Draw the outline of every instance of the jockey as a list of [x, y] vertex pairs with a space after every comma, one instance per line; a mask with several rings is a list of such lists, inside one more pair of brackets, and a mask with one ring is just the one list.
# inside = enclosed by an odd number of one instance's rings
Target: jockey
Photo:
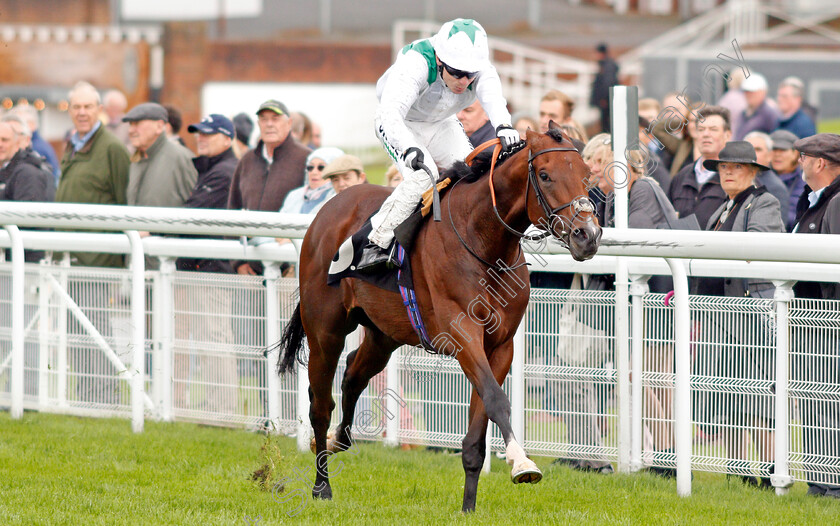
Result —
[[506, 152], [521, 140], [517, 131], [512, 128], [498, 73], [490, 63], [486, 32], [480, 24], [471, 19], [456, 19], [444, 24], [435, 37], [418, 40], [404, 47], [396, 61], [377, 82], [377, 95], [380, 101], [375, 118], [375, 132], [402, 174], [403, 180], [371, 219], [372, 230], [356, 271], [369, 271], [383, 264], [397, 266], [393, 252], [394, 229], [410, 215], [432, 183], [423, 166], [438, 180], [438, 167], [449, 168], [455, 161], [462, 160], [473, 150], [468, 138], [455, 115], [477, 99], [489, 117]]

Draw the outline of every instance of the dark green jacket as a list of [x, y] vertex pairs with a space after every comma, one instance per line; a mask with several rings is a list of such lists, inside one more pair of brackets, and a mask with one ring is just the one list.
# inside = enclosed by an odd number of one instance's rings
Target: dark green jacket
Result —
[[[72, 203], [125, 205], [130, 161], [128, 151], [121, 141], [102, 125], [80, 151], [75, 152], [71, 142], [67, 143], [61, 163], [62, 174], [56, 193], [55, 202]], [[76, 259], [78, 264], [86, 266], [123, 267], [123, 256], [116, 254], [82, 253], [73, 253], [72, 257]]]

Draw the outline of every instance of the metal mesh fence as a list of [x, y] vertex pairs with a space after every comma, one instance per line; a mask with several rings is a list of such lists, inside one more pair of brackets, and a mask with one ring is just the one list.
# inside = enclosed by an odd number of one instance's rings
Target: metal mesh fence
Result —
[[791, 359], [789, 390], [791, 420], [790, 433], [790, 466], [792, 474], [798, 479], [814, 483], [840, 486], [840, 302], [832, 300], [819, 300], [797, 299], [790, 302], [790, 323]]
[[695, 427], [695, 448], [692, 466], [696, 469], [769, 477], [773, 462], [773, 438], [775, 422], [774, 389], [775, 381], [775, 339], [774, 304], [772, 300], [696, 296], [691, 298], [692, 320], [692, 410]]
[[[27, 265], [25, 277], [24, 314], [25, 318], [24, 341], [24, 403], [27, 408], [50, 406], [55, 410], [84, 414], [129, 414], [129, 396], [128, 373], [132, 368], [133, 351], [130, 339], [129, 270]], [[4, 282], [2, 288], [2, 358], [0, 378], [8, 378], [11, 353], [11, 279], [10, 272], [0, 275]], [[8, 382], [0, 381], [4, 385], [3, 392], [8, 393]], [[147, 370], [152, 356], [147, 354]]]
[[614, 312], [614, 293], [592, 291], [533, 289], [526, 317], [525, 402], [525, 448], [538, 454], [555, 455], [567, 462], [575, 462], [589, 467], [598, 468], [617, 458], [615, 391], [616, 378], [615, 369], [613, 322]]
[[190, 420], [247, 423], [265, 419], [265, 365], [261, 355], [265, 347], [265, 292], [260, 278], [189, 272], [177, 272], [174, 279], [174, 334], [172, 350], [172, 396], [173, 414], [177, 417]]
[[[674, 407], [674, 358], [673, 307], [666, 307], [660, 294], [642, 296], [641, 416], [642, 428], [642, 465], [674, 468], [674, 416], [691, 409], [694, 435], [692, 469], [768, 477], [774, 465], [776, 382], [776, 303], [769, 299], [691, 296], [691, 407]], [[174, 418], [211, 424], [262, 427], [268, 418], [269, 378], [276, 366], [266, 353], [289, 319], [296, 304], [296, 279], [279, 278], [270, 309], [264, 277], [176, 272], [168, 283], [156, 271], [147, 273], [145, 316], [146, 413], [160, 417], [167, 384]], [[129, 270], [27, 264], [24, 305], [24, 406], [33, 409], [99, 416], [130, 414], [130, 378], [133, 357]], [[530, 453], [561, 458], [564, 462], [595, 468], [618, 459], [618, 418], [614, 336], [615, 292], [533, 289], [524, 326], [524, 399], [525, 447]], [[795, 299], [789, 304], [789, 466], [795, 479], [840, 486], [840, 301]], [[466, 431], [471, 388], [455, 359], [404, 346], [396, 352], [391, 366], [398, 376], [398, 389], [389, 390], [385, 372], [374, 377], [357, 404], [356, 415], [365, 412], [375, 416], [366, 423], [364, 438], [382, 438], [389, 420], [398, 419], [398, 441], [458, 449]], [[11, 379], [11, 264], [0, 262], [0, 404], [9, 404]], [[279, 426], [291, 431], [298, 421], [298, 376], [286, 375], [278, 381]], [[341, 386], [348, 353], [359, 346], [360, 331], [349, 336], [335, 375], [333, 426], [342, 418]], [[490, 444], [496, 452], [505, 449], [494, 425]], [[389, 398], [397, 401], [398, 415], [385, 409]], [[277, 320], [268, 320], [268, 312], [278, 312]], [[509, 379], [502, 388], [511, 396]]]

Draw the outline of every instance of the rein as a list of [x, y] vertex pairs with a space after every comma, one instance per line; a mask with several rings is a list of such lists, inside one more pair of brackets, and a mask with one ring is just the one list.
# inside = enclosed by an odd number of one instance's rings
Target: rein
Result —
[[[451, 194], [450, 199], [446, 199], [447, 210], [451, 226], [457, 237], [467, 251], [486, 266], [495, 270], [501, 274], [508, 270], [513, 270], [527, 264], [527, 262], [523, 262], [510, 267], [503, 268], [502, 266], [489, 262], [477, 254], [466, 242], [462, 237], [455, 226], [451, 211]], [[452, 186], [450, 190], [450, 194], [454, 193], [454, 188], [464, 179], [458, 179]], [[520, 245], [517, 257], [514, 263], [518, 262], [522, 257], [522, 250]]]

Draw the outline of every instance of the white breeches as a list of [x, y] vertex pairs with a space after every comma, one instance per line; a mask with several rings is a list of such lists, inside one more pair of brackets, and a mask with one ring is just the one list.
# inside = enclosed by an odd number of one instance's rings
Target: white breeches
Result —
[[[387, 248], [393, 239], [395, 228], [409, 217], [420, 201], [424, 192], [432, 187], [432, 181], [424, 170], [416, 171], [406, 166], [401, 158], [402, 152], [396, 152], [377, 119], [375, 123], [376, 133], [386, 150], [394, 160], [402, 176], [403, 180], [371, 219], [373, 229], [368, 239], [383, 248]], [[463, 160], [473, 149], [459, 121], [453, 116], [443, 121], [429, 123], [425, 122], [405, 122], [424, 155], [424, 163], [430, 170], [436, 181], [439, 175], [438, 168], [447, 169], [456, 161]]]

